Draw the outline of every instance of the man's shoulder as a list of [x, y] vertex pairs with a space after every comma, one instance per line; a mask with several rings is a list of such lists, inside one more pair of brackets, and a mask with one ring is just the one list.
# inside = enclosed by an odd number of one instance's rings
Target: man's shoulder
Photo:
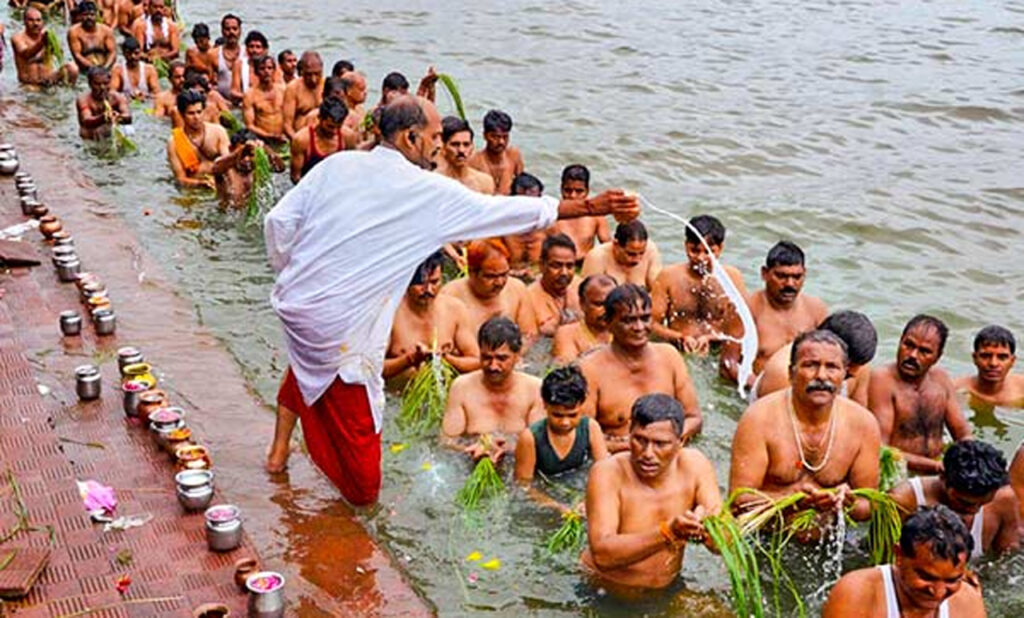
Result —
[[[876, 567], [869, 567], [849, 572], [843, 576], [834, 588], [829, 598], [829, 605], [835, 600], [841, 600], [845, 606], [852, 610], [851, 614], [862, 612], [868, 614], [882, 584], [881, 571]], [[854, 609], [859, 605], [859, 610]]]
[[461, 277], [461, 278], [450, 281], [442, 286], [440, 293], [451, 295], [459, 299], [464, 294], [467, 289], [468, 281], [467, 277]]
[[516, 370], [515, 373], [519, 387], [525, 390], [532, 390], [536, 389], [538, 393], [542, 382], [541, 378], [528, 373]]
[[751, 420], [755, 421], [776, 415], [781, 411], [785, 409], [786, 401], [789, 393], [789, 389], [785, 389], [776, 391], [759, 398], [747, 407], [741, 416], [741, 420]]
[[509, 277], [506, 284], [505, 289], [506, 290], [515, 295], [521, 297], [527, 295], [528, 291], [527, 285], [519, 279], [514, 277]]
[[867, 408], [849, 398], [843, 397], [837, 397], [836, 401], [846, 415], [849, 422], [855, 426], [858, 431], [869, 431], [878, 428], [878, 421], [874, 414]]

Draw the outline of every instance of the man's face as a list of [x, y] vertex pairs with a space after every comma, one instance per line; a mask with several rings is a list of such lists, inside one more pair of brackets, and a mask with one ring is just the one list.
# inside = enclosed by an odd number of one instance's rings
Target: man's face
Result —
[[681, 441], [671, 421], [664, 420], [651, 423], [644, 427], [634, 425], [630, 431], [630, 461], [636, 475], [643, 480], [653, 480], [663, 475], [674, 461], [681, 447]]
[[1004, 380], [1014, 365], [1016, 357], [1005, 344], [984, 344], [971, 356], [977, 369], [979, 378], [984, 382], [999, 383]]
[[941, 358], [940, 345], [940, 335], [935, 328], [927, 324], [919, 324], [908, 331], [905, 335], [901, 337], [897, 353], [897, 368], [901, 377], [912, 381], [920, 378]]
[[541, 264], [542, 285], [549, 290], [561, 294], [565, 292], [572, 281], [575, 273], [575, 264], [576, 256], [574, 251], [566, 247], [560, 247], [556, 246], [549, 249], [547, 257]]
[[92, 9], [81, 11], [80, 18], [83, 25], [86, 29], [92, 30], [96, 24], [97, 15], [96, 11]]
[[581, 180], [567, 180], [562, 184], [561, 189], [562, 199], [567, 200], [574, 200], [585, 199], [589, 192], [587, 185]]
[[976, 515], [983, 506], [993, 500], [995, 496], [995, 491], [979, 496], [968, 494], [957, 490], [947, 486], [941, 501], [961, 517], [972, 516]]
[[[315, 59], [307, 61], [303, 66], [302, 75], [303, 83], [307, 89], [315, 90], [319, 88], [323, 77], [323, 67], [320, 61]], [[284, 69], [284, 64], [281, 68]]]
[[199, 131], [203, 126], [203, 117], [204, 107], [202, 103], [194, 103], [186, 108], [183, 117], [183, 121], [186, 126], [193, 131]]
[[481, 367], [485, 384], [492, 385], [501, 385], [510, 377], [519, 358], [519, 354], [514, 352], [506, 343], [497, 348], [482, 346], [480, 351]]
[[486, 150], [493, 154], [499, 154], [505, 151], [509, 142], [509, 132], [500, 130], [495, 130], [483, 133], [486, 144]]
[[790, 381], [795, 399], [815, 407], [824, 407], [832, 404], [846, 376], [846, 366], [841, 348], [837, 345], [826, 342], [803, 342], [800, 347], [794, 364], [790, 369]]
[[365, 102], [367, 94], [367, 88], [365, 79], [359, 73], [351, 74], [348, 77], [352, 82], [345, 92], [347, 97], [352, 104], [350, 107], [354, 107]]
[[472, 138], [469, 131], [461, 131], [450, 136], [449, 140], [444, 145], [444, 156], [447, 163], [453, 168], [460, 169], [466, 165], [469, 157], [473, 154], [474, 147]]
[[175, 67], [171, 72], [169, 78], [173, 91], [178, 92], [182, 89], [185, 79], [185, 67]]
[[581, 411], [580, 406], [571, 407], [551, 404], [546, 404], [547, 416], [547, 426], [555, 435], [568, 435], [575, 430], [581, 421]]
[[588, 285], [585, 292], [581, 297], [581, 307], [586, 325], [592, 329], [602, 329], [606, 328], [604, 302], [607, 296], [611, 290], [613, 286], [596, 284], [592, 284]]
[[955, 594], [962, 584], [967, 568], [967, 553], [961, 555], [955, 564], [949, 560], [937, 558], [932, 551], [930, 545], [922, 543], [915, 546], [913, 558], [903, 554], [900, 547], [896, 547], [897, 556], [896, 561], [897, 584], [904, 593], [911, 607], [900, 608], [905, 611], [912, 610], [935, 610], [947, 599]]
[[202, 37], [194, 38], [194, 41], [198, 50], [202, 52], [205, 52], [209, 50], [211, 46], [211, 40], [207, 35]]
[[614, 317], [610, 319], [609, 328], [615, 342], [623, 346], [636, 348], [644, 346], [648, 343], [651, 326], [651, 310], [649, 306], [645, 308], [638, 302], [627, 307], [623, 306], [617, 307]]
[[108, 94], [110, 81], [110, 76], [106, 73], [91, 77], [88, 81], [91, 95], [94, 99], [101, 100], [105, 100]]
[[229, 19], [224, 21], [221, 32], [225, 42], [233, 46], [237, 44], [241, 34], [241, 23], [238, 21], [233, 19]]
[[41, 14], [37, 9], [31, 8], [26, 10], [24, 16], [24, 21], [27, 33], [33, 36], [39, 35], [43, 28], [43, 19]]
[[262, 85], [267, 86], [272, 84], [276, 68], [275, 63], [268, 59], [261, 62], [257, 70], [257, 75]]
[[[713, 269], [711, 258], [703, 243], [699, 242], [695, 243], [685, 242], [685, 249], [688, 259], [689, 268], [692, 273], [701, 277], [705, 277], [711, 273]], [[720, 256], [722, 249], [721, 245], [708, 243], [715, 258]]]
[[418, 284], [410, 284], [407, 289], [407, 299], [414, 305], [420, 307], [426, 307], [436, 298], [442, 282], [442, 269], [439, 266], [429, 273], [423, 282]]
[[294, 54], [285, 54], [282, 58], [280, 65], [283, 74], [290, 76], [295, 75], [298, 59]]
[[252, 59], [260, 57], [266, 54], [267, 48], [258, 40], [252, 40], [245, 44], [246, 52], [248, 58]]
[[254, 167], [254, 151], [250, 148], [244, 148], [241, 156], [236, 159], [235, 169], [242, 174], [248, 174], [252, 172]]
[[762, 278], [765, 284], [765, 288], [768, 298], [776, 304], [786, 306], [790, 305], [795, 301], [801, 290], [803, 285], [806, 271], [803, 265], [777, 265], [771, 268], [762, 267]]
[[323, 116], [319, 116], [318, 129], [319, 134], [323, 137], [329, 137], [336, 136], [342, 127], [343, 123], [336, 122], [329, 117]]
[[434, 107], [429, 103], [424, 105], [424, 112], [428, 122], [424, 127], [416, 131], [417, 136], [415, 143], [409, 143], [412, 149], [411, 156], [407, 154], [407, 159], [424, 169], [432, 170], [437, 168], [437, 160], [442, 148], [442, 129], [440, 116]]
[[161, 15], [162, 17], [163, 11], [163, 4], [162, 0], [149, 0], [145, 6], [145, 10], [148, 16], [152, 16]]
[[142, 58], [143, 53], [140, 47], [132, 50], [124, 52], [125, 58], [128, 63], [133, 67], [139, 63]]
[[478, 270], [470, 271], [468, 281], [469, 286], [473, 294], [480, 299], [489, 299], [497, 297], [505, 287], [509, 275], [510, 267], [507, 258], [496, 252], [492, 252], [483, 262]]
[[616, 242], [612, 242], [612, 251], [615, 262], [627, 270], [638, 266], [642, 261], [646, 251], [647, 241], [643, 240], [628, 240], [624, 246], [620, 245]]

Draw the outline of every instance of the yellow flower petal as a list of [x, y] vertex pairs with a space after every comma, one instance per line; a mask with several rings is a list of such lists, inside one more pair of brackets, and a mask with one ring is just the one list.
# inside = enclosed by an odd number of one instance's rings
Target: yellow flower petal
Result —
[[482, 555], [479, 551], [475, 551], [466, 556], [466, 561], [476, 562], [482, 559]]
[[432, 469], [432, 463], [428, 461], [426, 462], [425, 462], [421, 465], [421, 469], [425, 471], [428, 471]]
[[408, 447], [408, 444], [404, 443], [395, 443], [390, 446], [391, 453], [400, 453]]
[[488, 570], [493, 570], [491, 571], [497, 570], [501, 567], [501, 563], [499, 559], [495, 558], [491, 560], [480, 564], [481, 568]]

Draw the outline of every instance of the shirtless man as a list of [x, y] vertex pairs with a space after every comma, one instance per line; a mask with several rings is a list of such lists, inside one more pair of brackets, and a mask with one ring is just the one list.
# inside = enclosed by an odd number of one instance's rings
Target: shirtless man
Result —
[[673, 583], [679, 575], [687, 543], [709, 543], [702, 521], [704, 517], [719, 512], [721, 501], [715, 470], [710, 461], [698, 450], [685, 447], [683, 411], [677, 400], [663, 394], [651, 394], [638, 398], [631, 408], [627, 450], [593, 463], [585, 492], [589, 543], [581, 557], [582, 564], [601, 587], [626, 594], [629, 589], [663, 589]]
[[322, 102], [323, 78], [323, 64], [319, 53], [312, 51], [305, 51], [297, 64], [300, 78], [292, 81], [286, 85], [283, 108], [284, 120], [284, 131], [288, 139], [293, 139], [305, 126], [304, 122], [306, 114], [319, 107]]
[[941, 454], [943, 446], [943, 429], [947, 428], [955, 441], [971, 438], [972, 432], [958, 404], [953, 383], [945, 371], [934, 366], [941, 358], [948, 332], [946, 325], [939, 319], [926, 315], [917, 315], [908, 322], [901, 336], [897, 353], [897, 362], [873, 371], [870, 378], [868, 406], [877, 418], [883, 443], [900, 449], [910, 470], [925, 474], [935, 474], [942, 471]]
[[891, 495], [904, 510], [904, 515], [912, 513], [919, 507], [943, 504], [960, 516], [974, 540], [974, 548], [969, 558], [976, 559], [987, 553], [1002, 554], [1019, 548], [1018, 505], [1013, 491], [1009, 484], [1006, 460], [998, 449], [983, 441], [969, 440], [953, 444], [943, 456], [943, 471], [937, 476], [913, 477], [891, 489]]
[[[847, 346], [849, 364], [846, 377], [840, 390], [840, 395], [851, 399], [864, 407], [868, 407], [868, 394], [871, 370], [870, 363], [874, 356], [877, 348], [877, 333], [871, 321], [863, 314], [852, 311], [838, 311], [828, 316], [817, 328], [828, 331], [837, 335]], [[786, 344], [769, 358], [760, 377], [751, 392], [751, 401], [777, 391], [790, 387], [789, 364], [792, 344]]]
[[984, 618], [986, 613], [981, 592], [968, 571], [968, 558], [972, 550], [973, 542], [964, 523], [947, 507], [941, 505], [922, 509], [912, 515], [903, 525], [899, 544], [895, 547], [896, 563], [855, 570], [844, 575], [832, 590], [823, 609], [822, 618], [910, 618], [928, 616], [967, 618]]
[[169, 66], [169, 72], [168, 77], [171, 88], [166, 91], [162, 91], [157, 94], [154, 103], [154, 116], [163, 118], [168, 117], [172, 118], [172, 125], [176, 127], [181, 124], [174, 124], [177, 96], [183, 89], [185, 85], [186, 64], [180, 61], [174, 61]]
[[85, 73], [91, 66], [101, 66], [111, 69], [114, 65], [117, 56], [115, 39], [113, 29], [106, 25], [97, 23], [97, 8], [95, 3], [88, 0], [79, 5], [80, 22], [70, 27], [67, 34], [68, 45], [74, 60], [81, 71]]
[[113, 30], [117, 25], [117, 0], [98, 0], [97, 5], [99, 20], [104, 24], [109, 26]]
[[345, 127], [361, 136], [363, 132], [361, 127], [366, 114], [364, 103], [367, 97], [367, 86], [365, 77], [360, 73], [353, 71], [345, 74], [342, 78], [344, 102], [349, 112], [345, 122]]
[[[206, 98], [206, 105], [203, 111], [203, 121], [222, 125], [221, 118], [224, 112], [232, 113], [231, 103], [224, 99], [217, 90], [212, 88], [207, 75], [186, 68], [186, 75], [184, 89], [199, 92]], [[175, 103], [172, 124], [175, 128], [183, 126], [183, 121]]]
[[503, 316], [515, 321], [529, 346], [537, 336], [536, 316], [529, 300], [525, 284], [517, 279], [509, 277], [508, 251], [503, 242], [497, 239], [473, 241], [469, 244], [467, 254], [468, 276], [448, 282], [442, 289], [442, 294], [448, 294], [462, 301], [467, 306], [473, 330], [491, 317]]
[[197, 23], [193, 28], [191, 34], [195, 46], [186, 48], [185, 62], [187, 67], [208, 75], [211, 73], [211, 66], [209, 62], [209, 54], [211, 47], [211, 42], [210, 31], [208, 25], [204, 23]]
[[972, 407], [988, 407], [995, 406], [1011, 408], [1024, 408], [1024, 375], [1010, 373], [1015, 363], [1016, 342], [1012, 332], [1002, 326], [992, 325], [984, 328], [978, 332], [974, 339], [972, 359], [977, 369], [976, 375], [959, 377], [954, 384], [958, 391], [965, 390], [969, 393], [969, 397]]
[[613, 278], [607, 275], [592, 275], [583, 279], [579, 285], [578, 294], [582, 319], [559, 326], [554, 335], [551, 352], [555, 363], [562, 365], [568, 364], [594, 349], [610, 343], [612, 336], [605, 318], [604, 304], [609, 292], [618, 285]]
[[609, 345], [597, 349], [580, 360], [580, 366], [590, 387], [583, 412], [596, 418], [602, 428], [610, 453], [629, 449], [630, 410], [638, 397], [652, 393], [661, 393], [675, 397], [682, 405], [685, 416], [681, 439], [687, 441], [702, 429], [702, 417], [696, 394], [685, 364], [677, 350], [668, 344], [650, 342], [651, 300], [645, 289], [635, 284], [623, 284], [613, 289], [604, 301], [605, 315], [612, 337]]
[[145, 12], [145, 6], [143, 0], [119, 0], [118, 2], [116, 23], [118, 32], [123, 36], [133, 36], [133, 26], [137, 20], [143, 16]]
[[491, 110], [484, 116], [483, 123], [486, 146], [484, 150], [471, 155], [468, 165], [491, 176], [494, 182], [497, 194], [509, 195], [513, 179], [524, 171], [523, 159], [519, 149], [509, 146], [509, 134], [513, 125], [511, 117], [503, 111]]
[[1009, 469], [1010, 485], [1016, 497], [1019, 510], [1019, 520], [1024, 522], [1024, 441], [1018, 448]]
[[[236, 62], [232, 70], [231, 100], [244, 102], [244, 96], [259, 82], [257, 60], [264, 57], [271, 57], [269, 53], [269, 41], [261, 32], [253, 30], [248, 33], [245, 38], [245, 58]], [[272, 83], [282, 83], [275, 62], [274, 73]]]
[[122, 51], [124, 58], [121, 64], [115, 67], [112, 71], [110, 87], [112, 91], [122, 93], [130, 99], [142, 101], [160, 94], [159, 78], [155, 68], [151, 65], [142, 61], [143, 56], [141, 48], [137, 40], [132, 37], [126, 37], [122, 43]]
[[55, 67], [46, 50], [47, 30], [44, 26], [42, 13], [34, 7], [25, 10], [23, 16], [25, 27], [23, 31], [14, 35], [11, 40], [19, 83], [28, 85], [51, 86], [61, 83], [73, 85], [77, 79], [79, 72], [75, 62], [69, 62], [62, 66]]
[[146, 13], [134, 21], [132, 28], [132, 35], [142, 46], [147, 59], [152, 62], [159, 58], [167, 62], [177, 59], [180, 53], [180, 34], [176, 24], [168, 17], [166, 8], [163, 0], [146, 0]]
[[494, 194], [495, 188], [493, 179], [487, 174], [469, 166], [468, 162], [473, 154], [473, 146], [474, 132], [467, 122], [456, 116], [447, 116], [442, 121], [442, 130], [443, 156], [438, 158], [437, 172], [456, 180], [465, 186], [481, 193]]
[[579, 280], [575, 273], [576, 250], [572, 240], [563, 233], [547, 237], [542, 244], [540, 255], [541, 276], [528, 286], [527, 293], [537, 320], [539, 334], [550, 337], [554, 335], [558, 327], [578, 320], [580, 311], [578, 292]]
[[280, 144], [285, 140], [283, 107], [286, 87], [282, 83], [274, 81], [276, 62], [272, 56], [267, 55], [254, 59], [257, 70], [258, 82], [244, 94], [243, 114], [246, 127], [263, 140], [275, 145]]
[[299, 60], [292, 50], [286, 49], [279, 53], [277, 57], [278, 65], [281, 73], [283, 84], [288, 85], [298, 77], [297, 67]]
[[[549, 231], [555, 230], [553, 226], [547, 230], [536, 230], [515, 235], [503, 236], [504, 241], [510, 252], [511, 275], [529, 283], [534, 279], [540, 268], [540, 256], [543, 243]], [[517, 175], [512, 183], [511, 195], [522, 195], [537, 197], [543, 195], [544, 185], [538, 178], [526, 171]], [[494, 182], [485, 174], [489, 183]], [[477, 170], [471, 170], [475, 173], [483, 174]]]
[[[577, 256], [581, 266], [586, 255], [594, 248], [595, 236], [601, 244], [611, 241], [611, 233], [606, 218], [601, 216], [594, 217], [583, 217], [570, 221], [558, 221], [555, 226], [558, 232], [568, 235], [577, 247]], [[585, 166], [578, 164], [573, 164], [564, 168], [561, 178], [561, 189], [562, 199], [586, 199], [589, 194], [590, 172]]]
[[[756, 489], [774, 499], [802, 491], [808, 496], [798, 505], [799, 509], [813, 508], [830, 520], [840, 506], [852, 507], [851, 516], [860, 522], [870, 516], [870, 503], [862, 498], [854, 498], [849, 490], [878, 487], [880, 438], [877, 422], [868, 410], [848, 399], [836, 396], [849, 366], [844, 342], [831, 332], [817, 330], [803, 333], [794, 340], [790, 366], [791, 388], [773, 393], [756, 401], [741, 416], [732, 442], [729, 491], [744, 488]], [[754, 494], [737, 498], [737, 507], [762, 500]]]
[[[758, 352], [753, 364], [753, 371], [755, 375], [761, 372], [765, 363], [777, 350], [793, 340], [800, 333], [812, 330], [826, 318], [828, 311], [826, 305], [820, 299], [801, 293], [806, 273], [804, 252], [796, 245], [788, 241], [779, 241], [769, 252], [760, 273], [766, 287], [748, 297], [748, 306], [756, 325], [758, 340]], [[741, 356], [740, 344], [728, 341], [723, 346], [720, 362], [720, 374], [731, 382], [736, 382]]]
[[607, 274], [622, 282], [636, 284], [651, 290], [662, 268], [660, 253], [656, 244], [648, 239], [647, 229], [641, 221], [634, 220], [627, 223], [617, 225], [613, 241], [598, 246], [588, 253], [584, 260], [581, 275], [585, 277], [592, 274]]
[[111, 92], [109, 86], [111, 77], [109, 71], [103, 67], [91, 67], [87, 74], [90, 91], [77, 97], [76, 106], [81, 138], [89, 140], [96, 140], [110, 137], [113, 124], [130, 125], [132, 120], [128, 99], [119, 93]]
[[294, 134], [290, 144], [291, 156], [291, 180], [296, 183], [320, 162], [332, 154], [346, 149], [345, 137], [342, 128], [348, 111], [340, 100], [331, 98], [323, 101], [320, 106], [317, 123], [313, 126], [306, 127]]
[[248, 65], [245, 51], [240, 44], [242, 21], [238, 16], [229, 13], [223, 16], [221, 22], [221, 37], [223, 42], [219, 45], [210, 49], [207, 55], [207, 64], [210, 68], [210, 76], [211, 84], [216, 84], [216, 89], [222, 97], [237, 105], [241, 103], [241, 96], [236, 100], [232, 97], [233, 79], [236, 65], [241, 64]]
[[[697, 215], [688, 222], [700, 235], [687, 226], [684, 246], [688, 259], [688, 263], [671, 265], [663, 269], [657, 278], [651, 291], [652, 303], [653, 333], [661, 339], [679, 346], [686, 353], [707, 354], [712, 343], [720, 342], [724, 336], [741, 337], [743, 333], [736, 309], [726, 296], [719, 282], [712, 277], [713, 264], [704, 243], [700, 242], [702, 236], [716, 259], [720, 259], [725, 237], [725, 228], [717, 218], [707, 215]], [[745, 300], [747, 293], [743, 277], [735, 267], [722, 265], [725, 272]]]
[[430, 360], [435, 340], [441, 357], [461, 373], [466, 373], [480, 368], [479, 351], [476, 334], [472, 329], [466, 309], [462, 302], [450, 296], [439, 294], [442, 278], [443, 254], [439, 251], [432, 255], [417, 268], [395, 315], [383, 368], [383, 376], [387, 381], [398, 377], [404, 379], [410, 378], [421, 364]]
[[488, 456], [496, 463], [515, 446], [507, 440], [546, 415], [541, 395], [541, 379], [515, 370], [523, 348], [523, 341], [517, 325], [506, 317], [492, 317], [479, 328], [478, 341], [481, 368], [458, 377], [452, 383], [442, 424], [444, 444], [463, 451], [474, 460]]
[[[265, 147], [258, 135], [247, 129], [236, 132], [230, 139], [230, 152], [214, 161], [213, 169], [219, 200], [225, 208], [245, 208], [252, 189], [255, 149]], [[273, 149], [264, 148], [269, 160], [273, 171], [279, 173], [284, 171], [285, 165], [282, 159]]]
[[167, 155], [170, 166], [178, 183], [183, 187], [192, 188], [206, 187], [216, 189], [214, 177], [214, 161], [230, 152], [230, 141], [226, 130], [218, 124], [204, 121], [205, 95], [193, 90], [184, 90], [177, 98], [177, 109], [183, 120], [183, 127], [173, 129], [167, 143]]

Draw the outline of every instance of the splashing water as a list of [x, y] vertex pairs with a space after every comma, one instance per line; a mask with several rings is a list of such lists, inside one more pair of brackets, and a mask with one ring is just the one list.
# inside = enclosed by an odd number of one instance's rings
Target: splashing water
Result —
[[843, 555], [847, 534], [848, 525], [846, 514], [840, 510], [836, 517], [835, 522], [828, 527], [828, 537], [822, 541], [822, 548], [824, 552], [824, 561], [820, 565], [822, 576], [821, 585], [809, 596], [817, 602], [823, 603], [834, 585], [841, 577], [843, 573]]
[[643, 207], [668, 217], [680, 223], [698, 237], [705, 248], [713, 266], [711, 275], [721, 286], [726, 296], [734, 306], [739, 316], [744, 329], [744, 334], [741, 340], [726, 336], [722, 339], [741, 344], [742, 358], [738, 371], [738, 391], [741, 397], [746, 399], [747, 395], [746, 385], [753, 373], [752, 366], [757, 354], [758, 346], [757, 330], [751, 313], [744, 299], [711, 250], [703, 235], [685, 219], [671, 212], [657, 207], [640, 194], [636, 195]]

